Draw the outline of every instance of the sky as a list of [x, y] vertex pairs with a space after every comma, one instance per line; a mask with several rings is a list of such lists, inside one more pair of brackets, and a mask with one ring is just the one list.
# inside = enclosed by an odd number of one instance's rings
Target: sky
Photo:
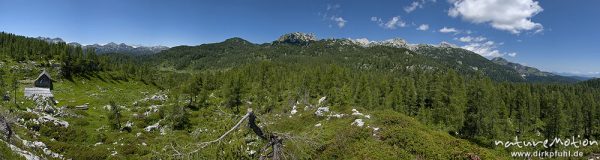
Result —
[[600, 10], [596, 9], [600, 4], [599, 0], [544, 0], [388, 0], [369, 1], [365, 0], [169, 0], [162, 1], [154, 0], [0, 0], [0, 31], [33, 37], [59, 37], [68, 42], [77, 42], [83, 44], [105, 44], [111, 42], [150, 46], [157, 45], [171, 46], [190, 45], [219, 42], [232, 37], [240, 37], [255, 43], [269, 43], [286, 33], [295, 32], [313, 33], [319, 38], [347, 38], [378, 41], [394, 38], [402, 38], [413, 44], [437, 44], [444, 41], [475, 52], [488, 58], [499, 57], [547, 71], [600, 76], [600, 27]]

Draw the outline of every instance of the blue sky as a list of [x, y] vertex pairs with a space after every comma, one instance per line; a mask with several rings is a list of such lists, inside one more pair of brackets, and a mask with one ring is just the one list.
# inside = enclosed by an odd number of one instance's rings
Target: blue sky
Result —
[[29, 36], [60, 37], [66, 41], [87, 44], [115, 42], [131, 44], [175, 46], [219, 42], [232, 37], [240, 37], [255, 43], [271, 42], [284, 33], [293, 32], [305, 32], [314, 33], [320, 38], [365, 38], [378, 41], [398, 37], [405, 39], [410, 43], [422, 43], [435, 44], [446, 41], [488, 57], [499, 56], [547, 71], [589, 74], [600, 72], [600, 20], [596, 16], [600, 15], [600, 0], [572, 0], [568, 1], [550, 0], [543, 1], [531, 0], [385, 0], [376, 1], [356, 0], [309, 0], [305, 1], [287, 0], [208, 0], [204, 1], [180, 0], [159, 1], [153, 0], [105, 0], [101, 1], [79, 0], [0, 0], [0, 31]]

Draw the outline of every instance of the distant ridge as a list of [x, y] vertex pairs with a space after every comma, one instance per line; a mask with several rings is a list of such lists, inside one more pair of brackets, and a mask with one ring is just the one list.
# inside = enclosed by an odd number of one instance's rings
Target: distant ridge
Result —
[[[96, 53], [100, 54], [111, 53], [123, 53], [137, 55], [154, 54], [164, 50], [169, 49], [169, 47], [163, 46], [138, 46], [128, 45], [124, 43], [116, 44], [118, 43], [111, 42], [107, 44], [103, 45], [98, 44], [88, 45], [82, 45], [76, 42], [71, 42], [67, 45], [82, 47], [83, 49], [90, 48], [95, 48]], [[37, 39], [45, 41], [49, 43], [67, 43], [63, 39], [59, 38], [39, 37], [35, 37]]]
[[96, 44], [90, 45], [86, 45], [84, 46], [78, 43], [73, 42], [68, 44], [74, 46], [79, 46], [85, 49], [88, 48], [95, 48], [96, 53], [102, 54], [109, 53], [124, 53], [136, 55], [154, 54], [164, 50], [169, 49], [169, 47], [163, 46], [134, 46], [128, 45], [124, 43], [117, 44], [113, 42], [103, 45]]
[[522, 77], [531, 81], [540, 82], [560, 82], [573, 83], [578, 82], [585, 79], [578, 77], [563, 76], [548, 72], [540, 71], [539, 69], [519, 64], [520, 63], [509, 62], [509, 61], [505, 59], [500, 57], [496, 57], [491, 60], [493, 62], [497, 64], [505, 66], [509, 68], [513, 69], [521, 75]]

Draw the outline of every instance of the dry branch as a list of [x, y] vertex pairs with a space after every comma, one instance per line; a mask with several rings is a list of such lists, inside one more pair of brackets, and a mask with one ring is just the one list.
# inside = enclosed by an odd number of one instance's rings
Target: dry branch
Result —
[[206, 142], [203, 142], [197, 145], [201, 147], [199, 148], [203, 148], [213, 143], [218, 142], [220, 141], [230, 133], [238, 128], [242, 123], [245, 120], [251, 115], [253, 115], [253, 112], [251, 108], [249, 108], [248, 111], [248, 113], [241, 118], [235, 126], [233, 126], [233, 127], [218, 138], [214, 140]]
[[[269, 158], [276, 160], [283, 158], [283, 146], [282, 142], [284, 137], [290, 137], [286, 134], [280, 135], [276, 133], [270, 134], [265, 134], [261, 129], [256, 123], [257, 118], [254, 114], [252, 109], [250, 107], [245, 115], [229, 130], [216, 139], [211, 141], [203, 142], [195, 144], [181, 148], [181, 149], [186, 150], [186, 148], [194, 146], [194, 150], [188, 153], [185, 153], [178, 150], [171, 144], [168, 148], [174, 151], [174, 153], [172, 156], [178, 157], [187, 156], [191, 155], [214, 143], [220, 142], [227, 136], [232, 132], [238, 129], [242, 124], [246, 120], [248, 120], [248, 124], [255, 134], [264, 140], [270, 141], [261, 149], [262, 154], [263, 153], [267, 152], [271, 147], [271, 151], [265, 155], [264, 154], [260, 156], [260, 159], [264, 159]], [[166, 146], [162, 150], [167, 149]]]

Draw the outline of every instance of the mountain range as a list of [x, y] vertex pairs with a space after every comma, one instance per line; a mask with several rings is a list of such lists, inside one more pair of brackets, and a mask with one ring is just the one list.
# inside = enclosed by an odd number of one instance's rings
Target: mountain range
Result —
[[[539, 69], [512, 62], [498, 56], [490, 60], [471, 51], [463, 49], [453, 44], [445, 42], [436, 45], [428, 44], [411, 44], [400, 38], [396, 38], [380, 41], [371, 41], [367, 39], [317, 39], [314, 34], [296, 32], [283, 35], [272, 43], [262, 44], [255, 44], [240, 38], [232, 38], [220, 43], [206, 44], [195, 46], [180, 46], [171, 48], [163, 46], [134, 46], [125, 44], [109, 43], [104, 45], [94, 44], [85, 46], [75, 42], [67, 44], [84, 48], [95, 48], [96, 53], [102, 54], [109, 53], [123, 53], [133, 55], [148, 55], [162, 53], [156, 56], [162, 58], [150, 58], [165, 65], [179, 69], [199, 68], [234, 65], [226, 63], [236, 61], [243, 56], [249, 63], [266, 57], [252, 54], [268, 52], [286, 53], [283, 55], [271, 54], [268, 59], [284, 58], [288, 55], [305, 56], [307, 52], [314, 52], [319, 46], [339, 46], [338, 50], [316, 52], [331, 53], [342, 55], [344, 53], [335, 53], [345, 50], [359, 54], [365, 54], [374, 52], [382, 47], [387, 48], [389, 52], [404, 53], [399, 59], [404, 61], [391, 62], [405, 67], [436, 68], [450, 68], [470, 74], [480, 71], [496, 80], [503, 81], [551, 82], [571, 83], [591, 79], [583, 76], [566, 75], [540, 71]], [[36, 37], [50, 43], [65, 42], [60, 38]], [[208, 65], [216, 62], [222, 62], [219, 64]], [[282, 50], [281, 46], [286, 46], [286, 50]], [[296, 48], [290, 51], [288, 47]], [[215, 48], [222, 48], [222, 50], [215, 50]], [[368, 59], [374, 57], [362, 57]], [[396, 54], [390, 56], [400, 56]], [[312, 55], [307, 57], [316, 57]]]
[[[83, 49], [90, 48], [95, 48], [96, 53], [100, 54], [111, 53], [124, 53], [136, 55], [153, 54], [157, 53], [164, 50], [168, 49], [170, 47], [162, 46], [148, 46], [132, 45], [128, 45], [124, 43], [116, 44], [118, 43], [111, 42], [104, 45], [97, 44], [89, 45], [82, 45], [76, 42], [70, 42], [72, 43], [68, 43], [68, 45], [82, 47]], [[37, 39], [43, 40], [49, 43], [66, 43], [65, 41], [60, 38], [37, 37]]]
[[541, 71], [535, 68], [513, 63], [501, 58], [497, 58], [490, 60], [480, 55], [452, 44], [445, 42], [436, 45], [428, 44], [409, 44], [406, 40], [399, 38], [381, 41], [371, 41], [364, 39], [317, 39], [315, 35], [295, 32], [287, 34], [270, 43], [260, 44], [255, 44], [240, 38], [232, 38], [219, 43], [205, 44], [194, 46], [182, 46], [174, 47], [149, 57], [149, 61], [160, 64], [164, 68], [172, 68], [177, 70], [198, 69], [225, 69], [242, 64], [253, 63], [266, 60], [287, 63], [303, 64], [306, 60], [312, 63], [330, 63], [357, 68], [373, 70], [399, 71], [406, 70], [435, 70], [452, 69], [468, 76], [474, 76], [479, 73], [488, 76], [497, 81], [524, 82], [545, 82], [572, 83], [584, 80], [579, 78], [563, 76]]

